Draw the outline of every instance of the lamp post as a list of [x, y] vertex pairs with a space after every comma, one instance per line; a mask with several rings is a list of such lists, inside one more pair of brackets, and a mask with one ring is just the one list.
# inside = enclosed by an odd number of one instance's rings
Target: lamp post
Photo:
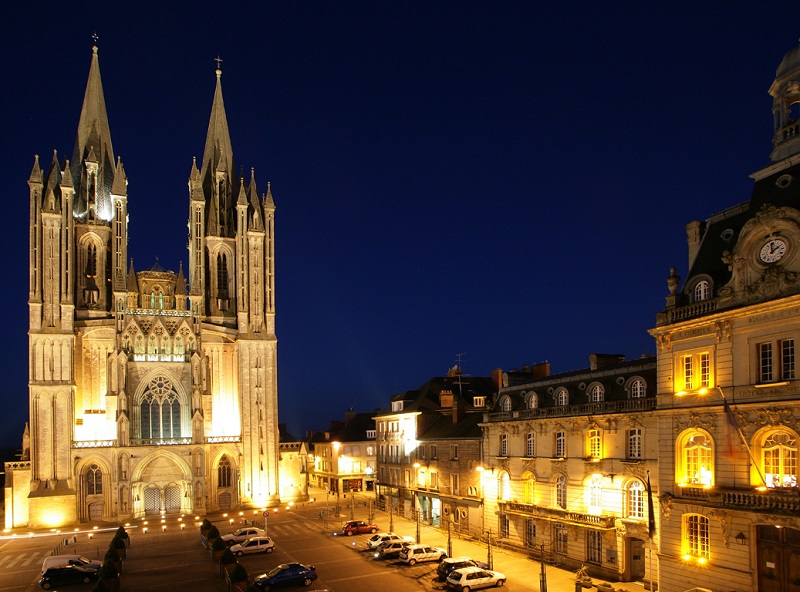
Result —
[[453, 556], [452, 550], [451, 533], [451, 528], [452, 516], [450, 515], [446, 516], [447, 527], [447, 552], [449, 558]]
[[389, 513], [389, 528], [390, 532], [394, 532], [393, 523], [393, 506], [392, 497], [393, 496], [389, 495], [387, 501]]
[[[420, 532], [419, 499], [419, 493], [415, 487], [414, 493], [413, 502], [413, 508], [415, 513], [416, 531], [416, 543], [419, 544], [420, 542]], [[420, 463], [417, 462], [413, 464], [415, 471], [415, 479], [418, 487], [420, 485], [419, 472]]]

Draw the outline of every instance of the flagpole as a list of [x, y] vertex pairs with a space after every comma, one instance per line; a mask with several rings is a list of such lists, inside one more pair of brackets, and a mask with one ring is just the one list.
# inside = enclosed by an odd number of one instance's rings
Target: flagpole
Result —
[[767, 486], [766, 479], [754, 457], [751, 449], [733, 412], [721, 387], [717, 387], [723, 400], [723, 408], [728, 422], [737, 432], [748, 453], [748, 455], [762, 482], [765, 487]]

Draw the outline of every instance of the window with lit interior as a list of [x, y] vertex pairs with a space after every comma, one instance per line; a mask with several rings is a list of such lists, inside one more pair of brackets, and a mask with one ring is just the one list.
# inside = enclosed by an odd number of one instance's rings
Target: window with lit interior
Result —
[[[755, 454], [760, 455], [764, 486], [771, 488], [797, 487], [798, 479], [798, 442], [796, 434], [784, 429], [770, 430], [758, 439]], [[760, 486], [761, 477], [758, 476], [756, 483]]]
[[528, 471], [523, 474], [522, 479], [524, 485], [523, 496], [523, 503], [530, 504], [535, 504], [535, 488], [536, 484], [535, 477], [532, 472]]
[[704, 516], [697, 514], [684, 514], [682, 521], [682, 545], [684, 558], [689, 559], [693, 558], [704, 562], [709, 559], [710, 552], [709, 529], [709, 520]]
[[218, 466], [218, 487], [231, 487], [232, 483], [232, 470], [230, 462], [227, 456], [223, 455], [220, 460]]
[[172, 382], [166, 376], [160, 375], [151, 380], [141, 397], [140, 406], [140, 431], [142, 439], [168, 439], [181, 437], [181, 405], [179, 396]]
[[683, 431], [678, 437], [676, 449], [677, 453], [676, 464], [676, 483], [682, 486], [710, 487], [714, 485], [714, 441], [708, 433], [699, 429], [691, 429]]
[[563, 431], [557, 431], [554, 436], [554, 458], [566, 458], [566, 433]]
[[510, 477], [508, 471], [502, 471], [498, 478], [498, 499], [503, 501], [507, 501], [511, 499], [511, 490]]
[[679, 391], [686, 392], [707, 389], [713, 386], [712, 361], [710, 352], [695, 352], [697, 353], [684, 354], [680, 355], [676, 367], [677, 373], [675, 384], [679, 387]]
[[535, 434], [532, 432], [527, 432], [525, 435], [525, 455], [527, 458], [531, 458], [535, 457]]
[[586, 539], [587, 549], [586, 556], [587, 562], [595, 564], [600, 564], [602, 560], [602, 534], [600, 531], [592, 530], [588, 530]]
[[588, 513], [594, 515], [598, 515], [602, 514], [603, 479], [602, 475], [595, 475], [589, 478], [588, 486], [586, 489]]
[[499, 437], [499, 457], [508, 457], [508, 434], [501, 434]]
[[500, 403], [501, 411], [506, 412], [510, 412], [512, 408], [512, 405], [511, 398], [507, 396], [503, 396], [501, 399]]
[[526, 405], [528, 409], [534, 409], [538, 408], [538, 395], [534, 392], [530, 392], [527, 396], [527, 405]]
[[588, 430], [586, 437], [587, 455], [589, 458], [598, 459], [602, 457], [602, 438], [600, 430], [596, 429]]

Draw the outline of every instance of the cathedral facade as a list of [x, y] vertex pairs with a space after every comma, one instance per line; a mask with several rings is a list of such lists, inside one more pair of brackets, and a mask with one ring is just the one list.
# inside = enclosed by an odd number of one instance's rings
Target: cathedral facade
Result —
[[203, 513], [217, 510], [264, 507], [303, 496], [297, 475], [281, 474], [277, 398], [277, 343], [275, 331], [274, 204], [270, 189], [260, 196], [252, 171], [248, 181], [237, 177], [218, 69], [202, 163], [193, 162], [188, 180], [189, 251], [187, 272], [165, 270], [158, 264], [137, 273], [128, 257], [128, 181], [120, 158], [114, 158], [96, 47], [93, 52], [72, 158], [42, 166], [36, 157], [30, 177], [29, 398], [30, 422], [25, 431], [22, 460], [6, 464], [6, 527], [51, 527], [85, 521], [128, 519], [163, 513]]

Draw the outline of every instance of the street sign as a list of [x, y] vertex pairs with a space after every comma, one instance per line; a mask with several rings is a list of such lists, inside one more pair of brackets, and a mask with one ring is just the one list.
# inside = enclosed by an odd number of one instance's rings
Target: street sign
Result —
[[269, 516], [269, 512], [268, 511], [264, 511], [262, 515], [264, 516], [262, 517], [266, 517], [265, 518]]

